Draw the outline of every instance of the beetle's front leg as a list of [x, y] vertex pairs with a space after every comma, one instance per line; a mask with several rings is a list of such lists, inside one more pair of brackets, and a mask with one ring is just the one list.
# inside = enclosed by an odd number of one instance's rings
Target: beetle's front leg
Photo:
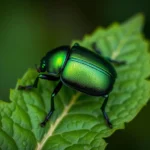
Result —
[[62, 82], [60, 81], [55, 88], [51, 96], [51, 105], [49, 113], [47, 114], [44, 120], [40, 125], [42, 126], [40, 127], [44, 127], [49, 119], [53, 113], [55, 109], [54, 104], [54, 98], [56, 95], [60, 90], [62, 86]]
[[106, 96], [102, 96], [105, 98], [103, 103], [101, 107], [102, 112], [105, 120], [106, 120], [107, 125], [111, 128], [112, 128], [112, 125], [108, 117], [108, 116], [105, 111], [105, 108], [108, 101], [109, 96], [108, 95], [104, 95]]
[[39, 74], [37, 78], [35, 80], [33, 84], [34, 85], [29, 85], [25, 86], [19, 85], [18, 89], [21, 90], [29, 90], [33, 88], [37, 88], [38, 83], [39, 79], [39, 78], [47, 80], [57, 81], [59, 78], [58, 77], [54, 77], [46, 74]]

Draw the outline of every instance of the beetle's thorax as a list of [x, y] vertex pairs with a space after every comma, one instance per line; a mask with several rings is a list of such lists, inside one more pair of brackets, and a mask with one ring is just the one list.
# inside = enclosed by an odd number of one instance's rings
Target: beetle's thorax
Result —
[[45, 58], [46, 60], [46, 70], [48, 73], [49, 74], [53, 76], [57, 76], [55, 77], [59, 76], [64, 67], [67, 60], [69, 50], [70, 50], [69, 46], [61, 46], [61, 47], [54, 49], [46, 54]]

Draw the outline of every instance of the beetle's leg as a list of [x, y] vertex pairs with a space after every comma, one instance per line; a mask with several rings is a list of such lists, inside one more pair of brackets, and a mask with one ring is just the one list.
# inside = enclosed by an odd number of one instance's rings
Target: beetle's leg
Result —
[[95, 41], [93, 44], [92, 42], [92, 47], [94, 51], [100, 55], [102, 54], [100, 49], [97, 47], [96, 42]]
[[126, 61], [122, 61], [114, 60], [110, 58], [107, 58], [107, 60], [116, 65], [125, 65], [126, 63]]
[[106, 96], [102, 96], [105, 98], [103, 103], [101, 107], [102, 112], [105, 120], [106, 120], [107, 125], [111, 128], [112, 128], [112, 125], [108, 117], [108, 116], [105, 111], [105, 108], [108, 101], [109, 96], [108, 95], [104, 95]]
[[62, 82], [60, 81], [55, 88], [51, 96], [51, 108], [49, 112], [46, 116], [44, 120], [40, 125], [42, 126], [40, 127], [44, 127], [51, 116], [55, 109], [54, 106], [54, 98], [56, 95], [60, 90], [62, 86]]
[[[110, 62], [115, 64], [116, 65], [122, 65], [126, 64], [126, 61], [122, 61], [114, 60], [110, 58], [107, 57], [106, 59]], [[101, 51], [97, 46], [95, 41], [93, 44], [92, 42], [92, 47], [94, 51], [100, 55], [102, 55]]]
[[35, 80], [33, 84], [33, 85], [24, 86], [20, 85], [19, 85], [18, 89], [21, 90], [28, 90], [33, 88], [37, 88], [38, 83], [39, 79], [39, 78], [47, 80], [57, 81], [59, 78], [58, 77], [54, 77], [46, 74], [39, 74], [37, 78]]

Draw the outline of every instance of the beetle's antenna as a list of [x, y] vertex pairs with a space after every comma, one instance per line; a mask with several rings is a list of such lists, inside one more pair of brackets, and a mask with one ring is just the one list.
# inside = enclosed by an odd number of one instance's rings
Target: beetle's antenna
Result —
[[38, 73], [39, 72], [40, 73], [41, 72], [40, 67], [37, 66], [39, 65], [35, 64], [35, 67]]

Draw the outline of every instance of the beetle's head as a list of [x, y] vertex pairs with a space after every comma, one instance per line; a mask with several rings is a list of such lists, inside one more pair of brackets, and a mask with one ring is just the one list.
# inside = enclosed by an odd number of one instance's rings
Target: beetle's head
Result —
[[36, 66], [37, 72], [41, 73], [39, 72], [45, 72], [46, 70], [46, 64], [45, 57], [41, 60], [40, 67], [37, 67], [37, 64]]

